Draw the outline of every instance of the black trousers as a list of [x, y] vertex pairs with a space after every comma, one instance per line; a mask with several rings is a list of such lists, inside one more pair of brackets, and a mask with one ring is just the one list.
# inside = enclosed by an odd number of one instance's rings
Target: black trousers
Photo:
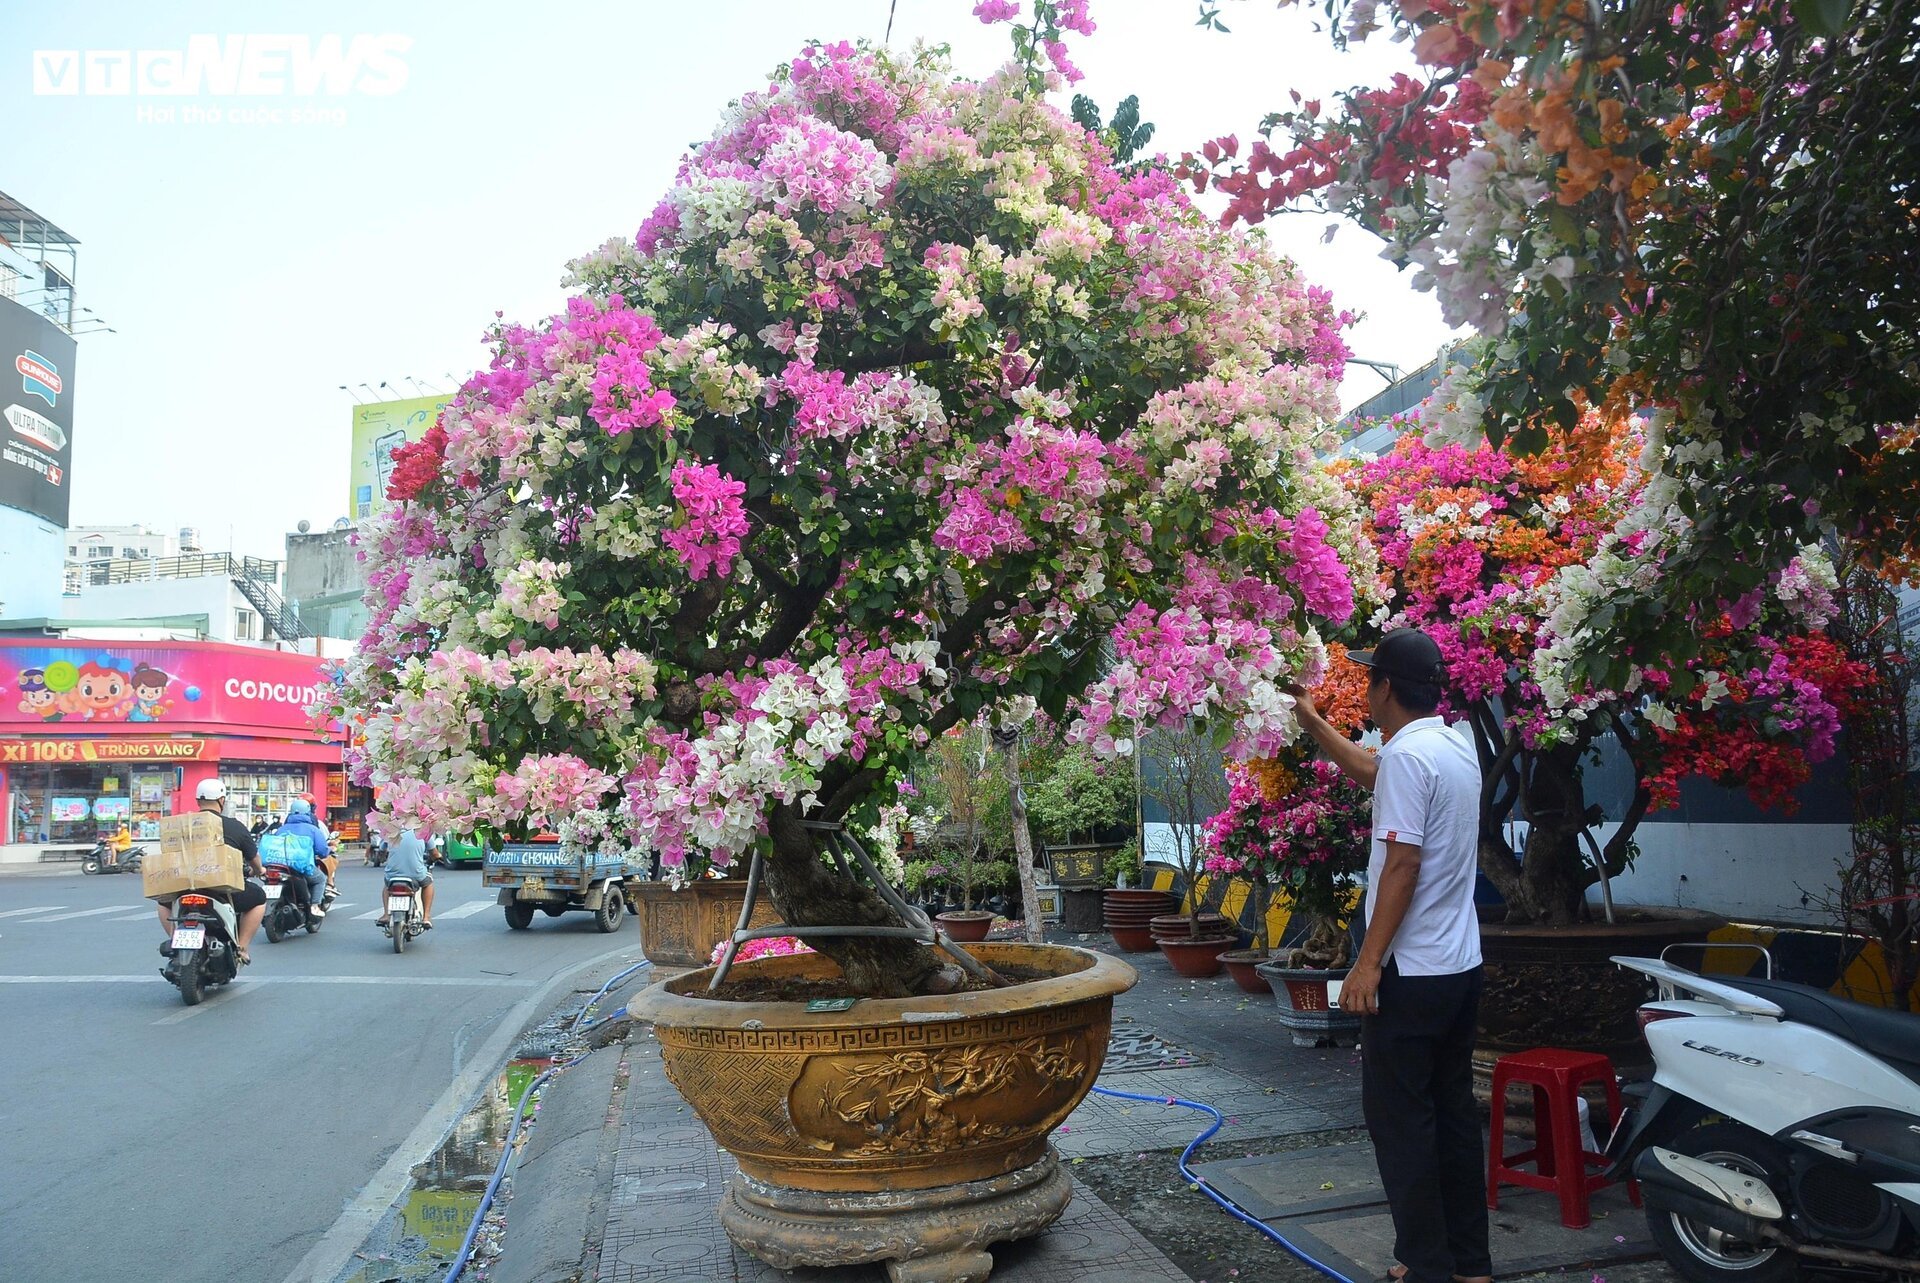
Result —
[[1409, 1283], [1448, 1283], [1453, 1278], [1491, 1275], [1481, 1124], [1472, 1091], [1472, 1052], [1482, 977], [1480, 968], [1454, 975], [1406, 977], [1389, 961], [1379, 987], [1379, 1013], [1362, 1018], [1363, 1108], [1395, 1226], [1397, 1262], [1407, 1267]]

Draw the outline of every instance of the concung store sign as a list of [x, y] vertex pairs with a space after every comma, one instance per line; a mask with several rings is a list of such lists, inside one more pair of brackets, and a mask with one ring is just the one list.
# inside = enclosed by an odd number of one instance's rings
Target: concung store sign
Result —
[[294, 733], [303, 738], [318, 737], [306, 711], [323, 692], [322, 661], [310, 656], [213, 644], [154, 646], [0, 639], [0, 726], [17, 731], [32, 728], [70, 733], [83, 723], [87, 734], [165, 732], [173, 725], [229, 727]]

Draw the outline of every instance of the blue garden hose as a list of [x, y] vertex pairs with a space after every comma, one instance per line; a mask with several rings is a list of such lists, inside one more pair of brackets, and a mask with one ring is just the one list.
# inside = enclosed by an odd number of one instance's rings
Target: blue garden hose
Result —
[[[479, 1229], [496, 1195], [514, 1153], [513, 1142], [522, 1122], [527, 1104], [534, 1093], [553, 1075], [577, 1062], [578, 1058], [563, 1064], [556, 1063], [538, 1075], [521, 1094], [503, 1143], [501, 1155], [459, 1249], [441, 1283], [455, 1283], [468, 1264]], [[593, 1005], [623, 979], [653, 964], [648, 960], [644, 960], [617, 974], [601, 986], [581, 1009], [569, 1027], [568, 1034], [579, 1033], [581, 1022]], [[593, 1028], [625, 1013], [623, 1009], [587, 1027]]]
[[1178, 1170], [1191, 1187], [1198, 1190], [1233, 1217], [1259, 1231], [1300, 1262], [1323, 1275], [1334, 1283], [1355, 1283], [1350, 1278], [1306, 1253], [1273, 1228], [1249, 1214], [1190, 1169], [1187, 1163], [1196, 1150], [1220, 1130], [1225, 1121], [1220, 1111], [1210, 1105], [1173, 1097], [1143, 1095], [1094, 1086], [1093, 1093], [1112, 1098], [1187, 1108], [1205, 1113], [1212, 1119], [1210, 1125], [1187, 1145], [1177, 1161]]
[[[601, 998], [628, 976], [653, 965], [650, 960], [644, 960], [618, 973], [599, 988], [578, 1013], [569, 1029], [570, 1034], [579, 1032], [581, 1022], [586, 1015]], [[595, 1022], [596, 1026], [625, 1013], [623, 1007], [621, 1011]]]

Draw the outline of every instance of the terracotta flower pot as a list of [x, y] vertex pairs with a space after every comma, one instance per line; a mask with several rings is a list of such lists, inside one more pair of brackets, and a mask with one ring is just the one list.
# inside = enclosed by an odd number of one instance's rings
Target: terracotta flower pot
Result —
[[[634, 1018], [653, 1022], [668, 1077], [740, 1168], [721, 1201], [721, 1225], [741, 1248], [781, 1269], [897, 1260], [923, 1267], [917, 1278], [975, 1277], [947, 1264], [977, 1262], [987, 1244], [1033, 1235], [1057, 1219], [1068, 1203], [1072, 1184], [1049, 1145], [1049, 1135], [1087, 1094], [1099, 1073], [1110, 1033], [1113, 999], [1137, 981], [1132, 967], [1110, 956], [1062, 946], [994, 943], [969, 947], [983, 963], [1043, 977], [1004, 988], [933, 997], [858, 1000], [846, 1011], [808, 1012], [804, 1002], [727, 1002], [704, 998], [710, 967], [652, 986], [628, 1003]], [[823, 954], [758, 959], [735, 970], [741, 976], [831, 978], [837, 969]]]
[[1135, 953], [1152, 951], [1156, 946], [1150, 930], [1147, 926], [1141, 926], [1110, 926], [1108, 929], [1118, 947], [1126, 952]]
[[1155, 940], [1200, 938], [1233, 934], [1233, 927], [1224, 916], [1216, 913], [1203, 912], [1198, 915], [1197, 924], [1193, 923], [1186, 914], [1178, 913], [1159, 915], [1152, 919], [1150, 924]]
[[955, 942], [974, 943], [984, 941], [989, 934], [995, 915], [990, 912], [975, 910], [962, 910], [939, 914], [935, 920]]
[[[648, 960], [659, 966], [699, 967], [709, 965], [715, 944], [730, 939], [745, 901], [746, 879], [698, 879], [677, 890], [664, 882], [627, 882], [622, 889], [639, 919], [641, 949]], [[774, 925], [781, 919], [771, 896], [762, 891], [756, 900], [752, 926]]]
[[1221, 960], [1235, 983], [1242, 991], [1252, 994], [1271, 994], [1272, 988], [1268, 981], [1257, 971], [1257, 967], [1270, 959], [1267, 950], [1232, 950], [1221, 955]]
[[1170, 901], [1174, 898], [1170, 893], [1158, 890], [1143, 889], [1108, 889], [1103, 894], [1103, 903], [1109, 906], [1144, 906], [1155, 905]]
[[1158, 947], [1178, 975], [1187, 978], [1206, 978], [1218, 975], [1222, 968], [1221, 955], [1233, 947], [1235, 940], [1232, 936], [1221, 935], [1196, 939], [1161, 939], [1157, 941]]

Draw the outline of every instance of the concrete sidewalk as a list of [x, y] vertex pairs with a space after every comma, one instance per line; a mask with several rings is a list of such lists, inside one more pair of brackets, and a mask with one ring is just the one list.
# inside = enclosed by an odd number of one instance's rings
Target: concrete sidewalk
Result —
[[[1241, 994], [1228, 979], [1183, 981], [1155, 954], [1125, 955], [1141, 974], [1136, 988], [1116, 1001], [1114, 1034], [1098, 1085], [1152, 1101], [1090, 1096], [1055, 1134], [1054, 1144], [1075, 1179], [1074, 1201], [1057, 1226], [1033, 1240], [994, 1248], [999, 1283], [1305, 1283], [1320, 1277], [1251, 1228], [1234, 1221], [1177, 1172], [1177, 1157], [1211, 1120], [1168, 1099], [1202, 1101], [1220, 1109], [1226, 1123], [1194, 1158], [1196, 1176], [1351, 1280], [1377, 1279], [1391, 1262], [1392, 1232], [1360, 1117], [1358, 1053], [1353, 1049], [1299, 1049], [1278, 1025], [1271, 996]], [[507, 1251], [489, 1275], [489, 1283], [558, 1283], [575, 1278], [617, 1283], [734, 1283], [794, 1279], [823, 1283], [879, 1283], [885, 1272], [878, 1266], [784, 1273], [733, 1249], [718, 1225], [717, 1204], [734, 1165], [665, 1078], [650, 1030], [635, 1025], [625, 1046], [598, 1054], [622, 1059], [620, 1072], [602, 1068], [594, 1077], [614, 1086], [574, 1091], [570, 1105], [550, 1096], [539, 1125], [565, 1132], [565, 1176], [555, 1182], [524, 1162], [507, 1215]], [[1496, 1272], [1503, 1279], [1610, 1262], [1611, 1283], [1650, 1283], [1666, 1277], [1663, 1266], [1620, 1266], [1652, 1255], [1643, 1217], [1614, 1189], [1596, 1195], [1593, 1230], [1563, 1230], [1552, 1197], [1512, 1189], [1494, 1215]], [[1105, 937], [1066, 937], [1059, 942], [1112, 951]], [[585, 1236], [574, 1272], [564, 1268], [574, 1233]], [[589, 1203], [590, 1228], [572, 1230]], [[531, 1238], [544, 1244], [541, 1254], [525, 1251]]]

